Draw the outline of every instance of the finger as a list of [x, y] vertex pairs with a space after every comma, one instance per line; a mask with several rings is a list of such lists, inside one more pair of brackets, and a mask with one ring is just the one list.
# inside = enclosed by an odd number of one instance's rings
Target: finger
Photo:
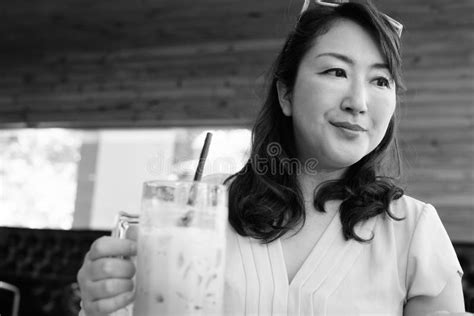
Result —
[[87, 315], [95, 313], [102, 313], [106, 314], [114, 312], [129, 305], [134, 299], [134, 292], [126, 292], [116, 296], [104, 299], [97, 300], [93, 301], [83, 301], [83, 306], [85, 311]]
[[89, 282], [87, 286], [87, 299], [93, 301], [110, 298], [117, 296], [124, 293], [133, 291], [134, 285], [132, 279], [107, 279], [93, 282]]
[[118, 256], [136, 256], [136, 242], [126, 239], [120, 239], [108, 236], [104, 236], [96, 240], [92, 245], [89, 252], [88, 251], [87, 258], [90, 260], [95, 260], [99, 258]]
[[100, 258], [90, 263], [90, 269], [89, 267], [90, 275], [90, 280], [95, 281], [111, 278], [118, 278], [129, 279], [133, 277], [135, 273], [135, 266], [133, 262], [128, 259], [114, 258]]

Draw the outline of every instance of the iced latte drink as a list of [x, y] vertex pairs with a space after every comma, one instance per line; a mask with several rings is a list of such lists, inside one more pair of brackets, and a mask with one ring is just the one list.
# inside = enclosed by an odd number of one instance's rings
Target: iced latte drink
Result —
[[227, 221], [227, 192], [224, 186], [193, 182], [176, 182], [154, 181], [145, 183], [139, 224], [136, 284], [136, 296], [133, 309], [133, 316], [204, 315], [222, 315], [222, 309], [225, 256], [225, 229]]

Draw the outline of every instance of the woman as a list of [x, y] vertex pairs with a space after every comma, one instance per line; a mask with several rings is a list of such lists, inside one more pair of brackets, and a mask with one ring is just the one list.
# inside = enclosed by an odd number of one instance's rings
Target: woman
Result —
[[[404, 195], [389, 174], [399, 162], [390, 164], [392, 157], [398, 157], [395, 138], [397, 94], [403, 90], [399, 38], [400, 26], [368, 4], [347, 3], [340, 6], [317, 5], [313, 8], [305, 8], [274, 64], [268, 95], [254, 128], [251, 158], [243, 170], [229, 178], [230, 227], [228, 234], [225, 301], [226, 315], [426, 315], [438, 311], [460, 312], [464, 310], [461, 283], [462, 271], [446, 232], [433, 206]], [[132, 299], [134, 265], [129, 261], [111, 257], [135, 255], [135, 244], [131, 241], [102, 238], [93, 244], [78, 275], [85, 313], [89, 316], [106, 314], [128, 304]]]

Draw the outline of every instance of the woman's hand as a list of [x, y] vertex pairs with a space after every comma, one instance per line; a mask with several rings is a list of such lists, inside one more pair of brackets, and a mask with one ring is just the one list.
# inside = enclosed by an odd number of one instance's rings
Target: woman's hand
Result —
[[82, 307], [87, 316], [96, 316], [108, 314], [126, 306], [133, 301], [134, 294], [133, 289], [134, 285], [132, 279], [135, 273], [135, 264], [128, 258], [136, 255], [136, 242], [128, 239], [121, 239], [110, 237], [101, 237], [94, 242], [86, 255], [82, 266], [77, 274], [77, 278], [81, 293], [82, 303]]

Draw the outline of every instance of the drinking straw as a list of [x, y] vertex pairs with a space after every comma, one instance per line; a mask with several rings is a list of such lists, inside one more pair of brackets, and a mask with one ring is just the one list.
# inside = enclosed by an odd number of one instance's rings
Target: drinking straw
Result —
[[205, 141], [201, 152], [200, 157], [196, 171], [194, 177], [194, 181], [201, 181], [203, 171], [204, 167], [207, 157], [211, 140], [212, 140], [212, 133], [208, 132], [206, 135]]
[[[201, 152], [200, 157], [196, 171], [194, 177], [194, 182], [198, 182], [201, 181], [203, 171], [204, 167], [207, 157], [212, 137], [212, 133], [208, 132], [206, 135], [205, 141]], [[189, 196], [187, 204], [189, 205], [193, 205], [195, 201], [197, 192], [196, 191], [195, 183], [193, 183], [191, 187]], [[187, 214], [183, 220], [182, 218], [184, 225], [185, 223], [185, 226], [187, 221], [191, 220], [192, 216], [190, 212], [189, 217], [189, 219]]]

